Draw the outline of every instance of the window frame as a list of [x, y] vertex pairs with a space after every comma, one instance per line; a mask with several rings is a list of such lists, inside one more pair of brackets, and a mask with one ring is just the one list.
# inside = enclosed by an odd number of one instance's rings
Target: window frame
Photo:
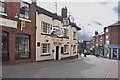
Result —
[[[7, 36], [7, 43], [6, 41], [7, 45], [7, 47], [6, 51], [3, 50], [3, 46], [1, 50], [3, 51], [0, 51], [1, 54], [2, 52], [2, 61], [8, 61], [9, 61], [9, 33], [5, 31], [1, 30], [0, 29], [0, 33], [2, 33], [0, 36], [3, 37], [3, 33], [5, 33]], [[4, 60], [3, 57], [3, 53], [7, 56], [5, 58], [7, 59]], [[3, 39], [3, 38], [2, 37], [2, 39]], [[2, 43], [1, 42], [1, 44], [2, 44]]]
[[64, 45], [63, 49], [63, 53], [68, 53], [68, 45]]
[[73, 52], [76, 52], [76, 45], [73, 45]]
[[[0, 11], [0, 13], [6, 13], [6, 4], [5, 0], [4, 1], [4, 2], [0, 0], [1, 5], [2, 4], [1, 8], [3, 9], [4, 8], [4, 11]], [[4, 3], [4, 7], [3, 6]]]
[[[26, 50], [22, 51], [18, 50], [17, 52], [16, 48], [18, 47], [15, 48], [15, 58], [16, 60], [25, 59], [30, 59], [31, 58], [31, 54], [30, 43], [30, 38], [31, 36], [27, 34], [23, 33], [16, 33], [15, 36], [15, 46], [17, 46], [16, 39], [19, 35], [21, 38], [24, 36], [28, 37], [28, 39], [29, 43], [28, 41], [29, 48], [28, 46], [29, 51], [24, 51]], [[27, 52], [28, 53], [28, 57], [18, 57], [20, 56], [16, 54], [19, 54], [19, 52], [22, 53], [23, 52]], [[24, 50], [25, 48], [25, 43], [24, 45]], [[22, 34], [23, 36], [21, 36]], [[17, 36], [17, 37], [16, 38], [16, 36]], [[16, 56], [17, 56], [17, 57], [16, 58]]]
[[[42, 43], [41, 46], [41, 55], [50, 54], [50, 44], [48, 43]], [[46, 53], [42, 53], [44, 52], [43, 49], [43, 45], [47, 44], [45, 45], [47, 45], [46, 50], [47, 50]]]
[[[20, 3], [20, 18], [21, 18], [25, 19], [30, 20], [30, 4], [26, 2], [24, 2], [21, 0]], [[29, 6], [28, 10], [24, 9], [21, 9], [21, 3], [23, 3], [27, 5], [28, 6]], [[21, 15], [21, 10], [25, 11], [24, 12], [24, 16], [22, 13], [23, 17]], [[26, 11], [28, 14], [28, 18], [24, 17], [26, 16]]]
[[65, 37], [69, 37], [68, 30], [69, 29], [64, 29], [64, 35]]
[[[42, 21], [41, 24], [41, 33], [46, 34], [50, 34], [51, 29], [50, 28], [50, 24], [47, 23]], [[43, 30], [46, 28], [46, 31]], [[45, 25], [47, 26], [44, 26]]]
[[76, 33], [77, 32], [73, 31], [73, 40], [76, 40]]

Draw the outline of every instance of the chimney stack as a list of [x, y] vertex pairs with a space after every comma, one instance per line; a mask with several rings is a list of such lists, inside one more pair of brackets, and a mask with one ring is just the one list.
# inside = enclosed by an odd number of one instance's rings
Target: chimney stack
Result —
[[95, 31], [95, 35], [98, 35], [98, 31]]
[[65, 8], [62, 8], [62, 12], [61, 13], [63, 18], [67, 18], [67, 9], [65, 5]]

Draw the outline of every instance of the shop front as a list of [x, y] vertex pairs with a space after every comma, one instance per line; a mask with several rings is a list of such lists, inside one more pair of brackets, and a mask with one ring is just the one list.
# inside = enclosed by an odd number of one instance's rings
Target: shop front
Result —
[[110, 46], [106, 45], [104, 47], [104, 57], [109, 58], [109, 47]]
[[111, 59], [119, 59], [119, 56], [120, 52], [119, 54], [120, 46], [114, 45], [110, 45], [109, 47], [111, 50]]

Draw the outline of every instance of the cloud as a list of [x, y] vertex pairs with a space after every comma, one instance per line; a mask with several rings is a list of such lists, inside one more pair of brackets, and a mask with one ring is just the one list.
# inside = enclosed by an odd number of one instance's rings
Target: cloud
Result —
[[100, 2], [100, 4], [105, 5], [106, 5], [110, 2]]
[[92, 21], [92, 23], [97, 24], [95, 25], [103, 26], [100, 22], [96, 21]]

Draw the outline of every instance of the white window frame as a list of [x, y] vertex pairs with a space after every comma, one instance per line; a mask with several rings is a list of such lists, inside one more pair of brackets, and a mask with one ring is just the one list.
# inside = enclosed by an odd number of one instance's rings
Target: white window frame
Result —
[[76, 39], [76, 33], [77, 32], [73, 31], [73, 39]]
[[68, 29], [64, 29], [64, 36], [68, 36], [66, 37], [70, 36], [68, 34]]
[[[41, 32], [46, 34], [50, 34], [50, 24], [47, 23], [42, 21], [41, 24]], [[46, 29], [47, 27], [46, 32], [43, 30], [45, 27], [45, 25], [44, 24], [48, 25], [46, 27]]]
[[64, 53], [68, 53], [68, 45], [64, 45], [63, 51]]
[[76, 52], [76, 45], [73, 45], [73, 52]]
[[[42, 52], [42, 55], [50, 54], [50, 44], [46, 43], [42, 43], [41, 52], [42, 50], [41, 54]], [[43, 46], [44, 44], [48, 45], [46, 47], [46, 51], [47, 49], [46, 53], [43, 53]]]

